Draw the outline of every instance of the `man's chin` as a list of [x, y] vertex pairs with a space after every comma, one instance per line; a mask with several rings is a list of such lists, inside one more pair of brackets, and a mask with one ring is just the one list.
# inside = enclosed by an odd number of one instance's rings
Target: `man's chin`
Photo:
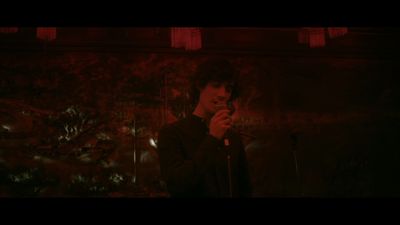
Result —
[[218, 111], [216, 109], [210, 109], [212, 110], [208, 110], [206, 114], [210, 115], [208, 116], [212, 116]]
[[214, 115], [218, 110], [215, 108], [211, 109], [210, 112], [209, 110], [210, 114]]

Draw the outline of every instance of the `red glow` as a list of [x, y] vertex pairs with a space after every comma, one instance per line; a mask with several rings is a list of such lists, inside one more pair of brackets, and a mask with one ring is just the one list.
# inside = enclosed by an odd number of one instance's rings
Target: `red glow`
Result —
[[185, 48], [185, 50], [197, 50], [201, 48], [202, 47], [201, 32], [199, 28], [171, 28], [171, 46], [174, 48]]
[[54, 27], [45, 27], [47, 28], [42, 27], [38, 27], [37, 30], [37, 38], [47, 41], [51, 41], [55, 39], [56, 39], [56, 28]]
[[0, 33], [14, 33], [18, 32], [18, 27], [1, 27], [0, 29]]

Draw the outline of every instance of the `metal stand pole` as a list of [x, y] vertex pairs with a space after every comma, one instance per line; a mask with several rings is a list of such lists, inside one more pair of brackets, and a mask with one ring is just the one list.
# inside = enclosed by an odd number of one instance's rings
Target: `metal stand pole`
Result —
[[300, 194], [300, 196], [304, 196], [303, 186], [302, 183], [300, 174], [298, 161], [297, 154], [297, 134], [293, 133], [290, 136], [292, 140], [292, 151], [294, 160], [296, 175], [297, 180], [298, 190]]
[[134, 118], [133, 121], [132, 133], [133, 137], [133, 161], [134, 165], [133, 178], [133, 184], [136, 185], [137, 183], [137, 159], [136, 142], [136, 118]]
[[231, 172], [232, 174], [231, 167], [231, 158], [229, 154], [227, 157], [228, 171], [229, 187], [229, 193], [231, 198], [233, 197], [232, 186], [232, 179]]
[[[228, 177], [229, 185], [229, 195], [232, 199], [233, 196], [232, 185], [232, 176], [231, 161], [231, 157], [229, 152], [228, 151], [227, 160]], [[230, 139], [225, 138], [224, 141], [225, 148], [226, 148], [230, 145], [229, 140]]]

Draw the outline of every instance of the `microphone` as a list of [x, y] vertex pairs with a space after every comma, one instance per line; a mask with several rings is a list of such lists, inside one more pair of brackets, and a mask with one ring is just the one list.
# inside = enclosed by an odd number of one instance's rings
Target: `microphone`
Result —
[[[234, 111], [234, 107], [232, 103], [233, 102], [229, 102], [226, 104], [224, 103], [216, 105], [217, 111], [226, 109], [230, 110], [229, 115], [229, 116], [233, 116], [232, 115]], [[223, 141], [224, 139], [224, 144], [225, 146], [229, 146], [230, 144], [230, 142], [227, 136], [225, 135], [224, 134]]]
[[[231, 162], [231, 155], [229, 151], [227, 151], [227, 169], [228, 173], [229, 189], [229, 196], [232, 197], [233, 197], [232, 175]], [[217, 111], [221, 110], [226, 109], [230, 110], [229, 115], [231, 117], [234, 111], [234, 110], [233, 106], [231, 102], [228, 102], [226, 105], [225, 103], [217, 105]], [[226, 131], [223, 137], [225, 149], [227, 149], [228, 146], [230, 146], [230, 142], [227, 136], [226, 135]]]

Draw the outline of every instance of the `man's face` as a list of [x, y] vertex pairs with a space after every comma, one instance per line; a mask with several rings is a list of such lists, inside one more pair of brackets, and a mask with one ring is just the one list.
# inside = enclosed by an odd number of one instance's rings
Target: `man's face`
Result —
[[228, 100], [230, 99], [232, 93], [232, 89], [233, 85], [231, 83], [225, 82], [219, 82], [211, 81], [202, 89], [200, 91], [199, 105], [206, 114], [212, 115], [216, 113], [218, 109], [217, 106], [220, 105], [226, 105]]

